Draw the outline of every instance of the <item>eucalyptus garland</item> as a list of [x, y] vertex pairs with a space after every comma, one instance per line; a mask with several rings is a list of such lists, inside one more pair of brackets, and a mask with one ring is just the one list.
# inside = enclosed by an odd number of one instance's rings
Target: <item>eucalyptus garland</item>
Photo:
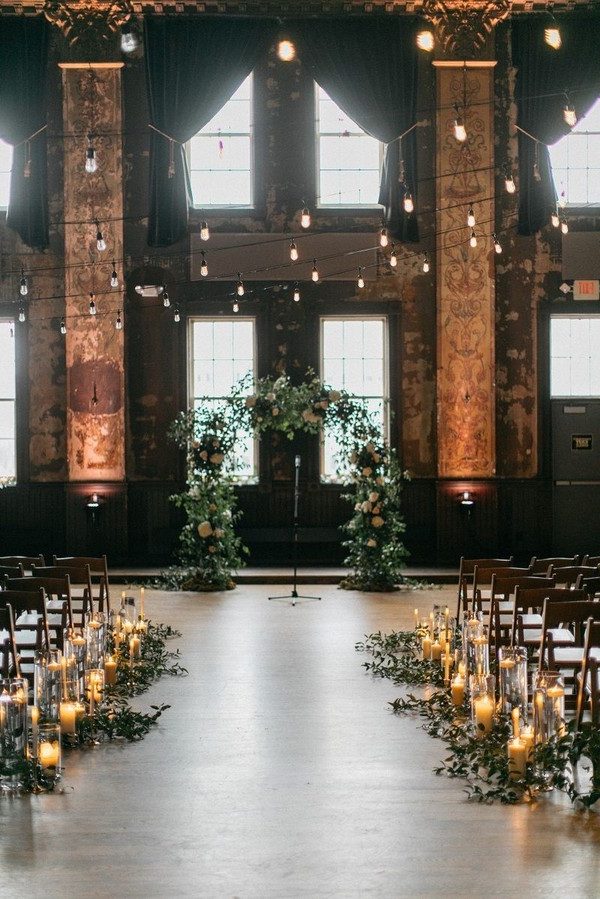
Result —
[[470, 721], [470, 712], [467, 701], [460, 707], [454, 706], [448, 691], [444, 686], [442, 669], [438, 662], [424, 661], [417, 657], [420, 650], [420, 640], [415, 631], [401, 631], [384, 634], [376, 632], [355, 645], [357, 650], [371, 652], [373, 660], [362, 664], [373, 675], [389, 678], [395, 684], [426, 685], [431, 688], [426, 695], [418, 697], [410, 693], [389, 703], [393, 712], [400, 715], [415, 714], [422, 718], [424, 731], [446, 743], [447, 754], [439, 766], [434, 769], [434, 774], [464, 779], [467, 798], [478, 802], [512, 804], [525, 800], [532, 801], [554, 788], [564, 791], [571, 801], [589, 808], [600, 799], [600, 728], [586, 722], [576, 731], [574, 720], [567, 723], [564, 733], [534, 747], [523, 777], [517, 779], [508, 766], [507, 743], [513, 733], [510, 717], [501, 713], [497, 716], [491, 733], [484, 735], [473, 733]]

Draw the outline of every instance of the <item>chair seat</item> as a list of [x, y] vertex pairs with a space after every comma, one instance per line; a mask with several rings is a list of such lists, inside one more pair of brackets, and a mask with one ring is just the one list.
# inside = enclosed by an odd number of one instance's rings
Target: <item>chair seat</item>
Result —
[[[574, 643], [575, 639], [574, 635], [567, 629], [563, 628], [556, 628], [549, 631], [552, 634], [554, 646], [567, 645]], [[542, 636], [542, 628], [528, 630], [524, 636], [524, 642], [528, 644], [539, 644]]]
[[[580, 666], [583, 661], [584, 651], [583, 647], [559, 647], [554, 652], [555, 663], [563, 665]], [[596, 659], [600, 659], [600, 649], [591, 649], [590, 656]]]
[[535, 613], [528, 613], [520, 616], [522, 621], [523, 627], [534, 627], [541, 628], [542, 624], [542, 615]]
[[16, 627], [20, 627], [24, 625], [32, 625], [37, 626], [38, 621], [39, 617], [37, 613], [26, 612], [22, 612], [18, 617], [15, 623]]

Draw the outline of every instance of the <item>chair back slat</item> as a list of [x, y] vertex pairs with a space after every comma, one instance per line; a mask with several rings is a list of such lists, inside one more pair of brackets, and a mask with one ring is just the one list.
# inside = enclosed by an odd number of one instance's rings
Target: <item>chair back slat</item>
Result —
[[56, 601], [60, 603], [62, 612], [62, 620], [61, 627], [52, 627], [57, 632], [58, 648], [62, 648], [62, 642], [65, 628], [74, 626], [69, 575], [62, 578], [28, 577], [21, 579], [10, 579], [6, 581], [6, 588], [12, 590], [23, 590], [42, 589], [48, 601]]
[[110, 612], [110, 601], [109, 578], [107, 559], [106, 555], [95, 557], [74, 556], [60, 557], [53, 555], [53, 565], [60, 566], [67, 568], [80, 568], [83, 566], [89, 566], [92, 584], [92, 586], [98, 586], [98, 591], [96, 596], [92, 595], [94, 599], [98, 602], [98, 608], [100, 612], [104, 612], [107, 616]]
[[600, 556], [598, 555], [594, 556], [590, 555], [585, 555], [582, 560], [581, 564], [588, 566], [600, 566]]
[[576, 583], [576, 587], [585, 591], [590, 596], [600, 595], [600, 575], [595, 577], [579, 578]]
[[0, 556], [0, 565], [13, 566], [23, 565], [23, 567], [26, 571], [30, 571], [33, 565], [45, 565], [45, 561], [44, 556], [41, 554], [37, 556]]
[[550, 567], [561, 567], [578, 565], [579, 560], [579, 556], [576, 555], [572, 557], [555, 557], [539, 558], [534, 555], [529, 563], [533, 574], [540, 573], [546, 574]]
[[[93, 612], [93, 592], [89, 565], [74, 567], [55, 565], [42, 567], [34, 566], [33, 577], [57, 579], [69, 578], [71, 603], [74, 616], [76, 612], [78, 619], [78, 626], [83, 627]], [[79, 587], [83, 588], [81, 595], [77, 595], [72, 590]]]
[[539, 667], [543, 669], [548, 641], [548, 632], [559, 627], [572, 627], [576, 645], [579, 637], [579, 646], [583, 641], [583, 626], [587, 621], [589, 617], [600, 619], [600, 603], [591, 601], [585, 592], [570, 590], [570, 595], [576, 592], [577, 596], [571, 596], [568, 601], [550, 601], [546, 598], [543, 609], [542, 634], [540, 645]]
[[[38, 639], [39, 644], [35, 649], [51, 648], [50, 630], [48, 620], [45, 594], [41, 588], [27, 590], [15, 589], [8, 589], [0, 592], [0, 606], [5, 607], [10, 606], [13, 612], [16, 631], [32, 629], [31, 625], [24, 624], [21, 628], [17, 622], [21, 614], [28, 613], [37, 615], [37, 619], [40, 624]], [[30, 579], [26, 579], [28, 583]]]
[[16, 578], [25, 577], [24, 565], [20, 564], [15, 566], [0, 565], [0, 579], [9, 578]]
[[0, 606], [0, 631], [7, 635], [0, 642], [0, 676], [7, 678], [14, 676], [18, 677], [21, 675], [20, 668], [18, 651], [15, 636], [14, 618], [10, 606]]
[[600, 575], [600, 568], [592, 566], [572, 565], [568, 566], [552, 567], [550, 572], [556, 579], [556, 584], [563, 585], [570, 587], [575, 585], [579, 577], [590, 577]]
[[600, 722], [600, 684], [598, 684], [600, 651], [600, 621], [591, 617], [587, 621], [584, 640], [583, 658], [578, 690], [576, 712], [576, 730], [581, 727], [586, 701], [586, 696], [589, 692], [591, 720], [597, 727]]
[[[512, 645], [514, 641], [516, 624], [515, 620], [513, 599], [516, 595], [517, 590], [537, 589], [541, 590], [554, 588], [554, 578], [530, 575], [513, 576], [507, 577], [501, 572], [494, 574], [492, 578], [489, 616], [490, 634], [490, 642], [494, 642], [497, 654], [500, 645]], [[509, 626], [502, 624], [501, 609], [503, 617], [511, 613], [511, 622]], [[511, 604], [510, 613], [506, 610], [505, 606]]]

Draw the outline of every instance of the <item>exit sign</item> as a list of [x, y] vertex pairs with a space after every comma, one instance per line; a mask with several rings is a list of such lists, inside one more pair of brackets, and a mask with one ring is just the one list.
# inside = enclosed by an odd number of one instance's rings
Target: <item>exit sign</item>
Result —
[[573, 300], [587, 300], [594, 301], [600, 299], [600, 280], [575, 280], [573, 284]]

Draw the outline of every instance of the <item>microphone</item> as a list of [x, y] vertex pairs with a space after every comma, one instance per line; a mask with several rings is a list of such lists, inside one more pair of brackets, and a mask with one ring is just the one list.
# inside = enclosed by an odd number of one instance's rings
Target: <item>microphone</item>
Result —
[[300, 455], [296, 455], [295, 458], [295, 468], [298, 469], [300, 468], [301, 460], [301, 459]]

